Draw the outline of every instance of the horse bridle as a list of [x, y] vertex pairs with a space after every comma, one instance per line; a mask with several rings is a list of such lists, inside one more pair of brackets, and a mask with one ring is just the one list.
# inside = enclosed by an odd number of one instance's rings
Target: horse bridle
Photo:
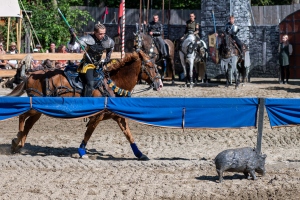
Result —
[[[148, 88], [143, 89], [136, 91], [132, 92], [132, 94], [135, 93], [133, 94], [140, 93], [146, 91], [147, 91], [153, 88], [155, 78], [156, 79], [160, 79], [160, 76], [158, 72], [157, 65], [150, 60], [152, 59], [147, 59], [149, 60], [142, 60], [142, 72], [140, 73], [145, 72], [147, 74], [150, 79], [152, 83]], [[154, 77], [152, 77], [149, 71], [146, 66], [147, 64], [149, 68], [154, 68], [155, 70], [156, 76]], [[141, 49], [139, 48], [135, 50], [137, 51], [135, 52], [139, 52]], [[148, 65], [148, 63], [152, 63], [153, 65], [153, 67]]]

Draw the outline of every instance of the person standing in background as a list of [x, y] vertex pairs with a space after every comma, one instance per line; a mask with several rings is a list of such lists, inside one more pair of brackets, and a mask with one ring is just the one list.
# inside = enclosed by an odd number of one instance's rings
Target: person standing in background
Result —
[[278, 49], [279, 55], [279, 60], [281, 75], [281, 80], [280, 84], [288, 84], [290, 73], [289, 64], [289, 56], [292, 54], [293, 50], [292, 46], [288, 41], [288, 35], [283, 35], [282, 37], [282, 41], [279, 45]]
[[[13, 69], [17, 68], [18, 61], [16, 60], [8, 60], [5, 68], [8, 69]], [[19, 53], [17, 49], [16, 48], [16, 44], [15, 42], [11, 42], [10, 46], [9, 47], [9, 52], [8, 50], [7, 54], [17, 54]]]
[[57, 52], [55, 43], [51, 43], [49, 49], [45, 51], [47, 52], [45, 53], [56, 53]]

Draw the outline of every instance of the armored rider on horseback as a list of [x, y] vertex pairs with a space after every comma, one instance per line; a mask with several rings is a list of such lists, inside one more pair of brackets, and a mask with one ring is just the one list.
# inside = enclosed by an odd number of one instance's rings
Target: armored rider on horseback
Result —
[[[79, 40], [80, 44], [76, 42], [76, 40], [73, 29], [71, 27], [70, 31], [71, 35], [71, 39], [67, 47], [71, 50], [75, 49], [79, 47], [79, 45], [83, 45], [86, 50], [86, 54], [84, 54], [83, 58], [77, 70], [85, 83], [84, 96], [87, 97], [91, 97], [94, 89], [94, 71], [96, 68], [96, 66], [101, 66], [109, 62], [112, 53], [114, 48], [114, 42], [111, 38], [106, 35], [106, 28], [102, 23], [97, 23], [94, 28], [94, 32], [95, 33], [80, 37]], [[106, 56], [105, 60], [101, 60], [102, 56], [104, 50], [106, 50]]]
[[166, 45], [162, 37], [163, 31], [163, 25], [159, 22], [159, 18], [158, 15], [153, 15], [153, 21], [149, 23], [147, 28], [148, 30], [148, 34], [152, 36], [154, 40], [154, 41], [157, 46], [159, 50], [162, 55], [162, 58], [165, 59], [168, 55], [167, 48], [166, 50]]
[[228, 34], [230, 34], [231, 38], [235, 41], [239, 49], [239, 53], [240, 52], [242, 56], [243, 54], [243, 44], [237, 36], [237, 34], [240, 30], [237, 25], [234, 24], [235, 19], [234, 16], [230, 16], [229, 18], [229, 22], [225, 25], [225, 32]]
[[196, 18], [195, 14], [193, 13], [194, 12], [190, 13], [190, 20], [186, 21], [186, 27], [185, 32], [183, 37], [181, 37], [181, 41], [183, 41], [186, 37], [188, 33], [192, 33], [196, 36], [196, 40], [193, 47], [194, 47], [196, 50], [198, 46], [198, 42], [199, 42], [201, 38], [200, 39], [199, 33], [202, 37], [201, 31], [200, 24], [195, 20]]

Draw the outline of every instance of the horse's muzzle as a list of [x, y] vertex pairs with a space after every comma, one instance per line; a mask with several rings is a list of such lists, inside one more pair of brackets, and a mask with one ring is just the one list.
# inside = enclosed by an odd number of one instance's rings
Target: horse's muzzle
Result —
[[159, 91], [163, 88], [163, 84], [161, 79], [159, 78], [160, 79], [156, 79], [153, 83], [153, 87], [154, 85], [153, 90], [158, 91]]

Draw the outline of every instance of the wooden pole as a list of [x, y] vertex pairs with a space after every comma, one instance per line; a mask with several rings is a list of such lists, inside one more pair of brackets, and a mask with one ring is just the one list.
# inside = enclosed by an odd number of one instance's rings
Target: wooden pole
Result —
[[170, 39], [170, 26], [171, 12], [171, 0], [169, 0], [169, 4], [168, 17], [169, 18], [168, 21], [168, 39]]
[[9, 16], [8, 20], [8, 24], [7, 33], [7, 44], [6, 47], [7, 45], [6, 50], [8, 53], [9, 47], [9, 37], [10, 33], [9, 35], [10, 31], [10, 27], [11, 19]]
[[142, 21], [142, 0], [140, 0], [140, 10], [139, 23], [139, 29], [141, 27]]
[[258, 127], [257, 142], [257, 146], [256, 148], [258, 153], [261, 153], [262, 145], [263, 126], [264, 118], [265, 99], [264, 98], [260, 98], [259, 101], [259, 109], [258, 113], [259, 111], [258, 118]]
[[17, 37], [19, 38], [18, 49], [19, 53], [21, 53], [21, 48], [22, 36], [21, 32], [22, 34], [22, 16], [23, 18], [22, 14], [22, 10], [20, 10], [19, 27], [20, 25], [19, 30], [19, 35]]
[[162, 23], [164, 26], [164, 0], [162, 0]]
[[153, 15], [152, 10], [153, 0], [151, 0], [151, 4], [150, 17], [152, 18]]
[[[162, 0], [162, 24], [164, 27], [164, 0]], [[162, 35], [163, 39], [164, 37], [164, 32]]]
[[149, 19], [149, 4], [150, 0], [147, 0], [147, 8], [146, 21], [148, 25]]
[[19, 20], [20, 19], [16, 18], [16, 34], [17, 44], [16, 48], [18, 51], [19, 52], [20, 52], [18, 46], [19, 48], [19, 23], [18, 25]]

